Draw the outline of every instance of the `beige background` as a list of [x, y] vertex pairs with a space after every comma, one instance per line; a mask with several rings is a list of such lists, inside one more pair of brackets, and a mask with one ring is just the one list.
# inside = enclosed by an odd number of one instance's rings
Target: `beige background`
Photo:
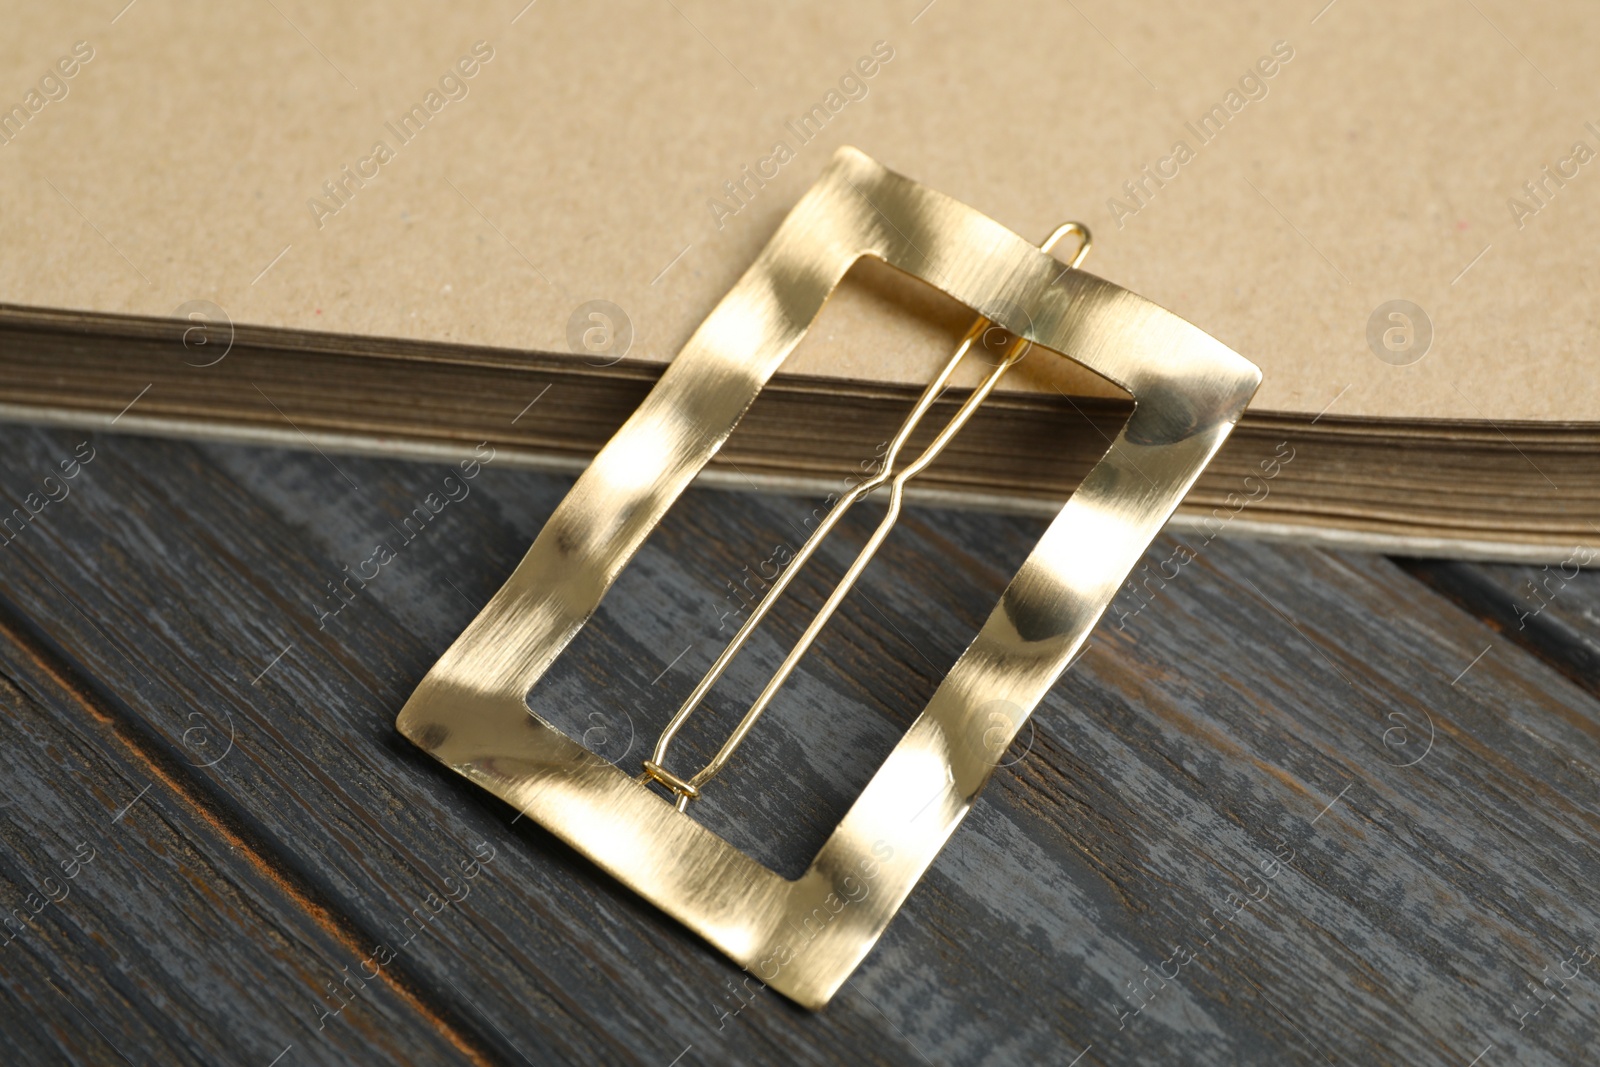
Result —
[[[1098, 240], [1087, 268], [1170, 307], [1264, 367], [1259, 409], [1347, 415], [1600, 421], [1592, 353], [1600, 160], [1589, 164], [1519, 230], [1506, 201], [1580, 139], [1600, 151], [1594, 55], [1600, 16], [1597, 4], [1451, 0], [1175, 4], [934, 2], [715, 5], [699, 0], [608, 5], [547, 0], [404, 7], [368, 2], [112, 0], [88, 8], [9, 10], [0, 50], [0, 103], [9, 108], [80, 39], [97, 54], [0, 154], [0, 301], [160, 315], [191, 299], [215, 300], [238, 322], [566, 351], [568, 317], [584, 300], [607, 299], [627, 310], [637, 335], [629, 359], [667, 360], [752, 258], [837, 145], [847, 143], [1035, 238], [1069, 217], [1090, 222]], [[954, 309], [902, 298], [903, 284], [876, 271], [850, 282], [785, 370], [910, 381], [925, 375], [962, 318]], [[1373, 356], [1364, 336], [1371, 311], [1393, 297], [1416, 301], [1434, 321], [1433, 349], [1417, 365], [1394, 368]], [[496, 55], [411, 143], [400, 147], [386, 128], [481, 38]], [[782, 122], [818, 102], [879, 39], [896, 54], [813, 142], [800, 147]], [[1208, 146], [1183, 126], [1214, 105], [1280, 39], [1296, 54]], [[1181, 137], [1197, 157], [1119, 230], [1106, 201]], [[797, 156], [719, 231], [705, 201], [782, 139]], [[319, 231], [306, 201], [383, 138], [397, 156]]]

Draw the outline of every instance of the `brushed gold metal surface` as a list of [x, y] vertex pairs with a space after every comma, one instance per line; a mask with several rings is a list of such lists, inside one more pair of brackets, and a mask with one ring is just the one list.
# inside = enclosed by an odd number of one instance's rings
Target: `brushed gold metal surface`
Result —
[[[425, 677], [399, 715], [398, 730], [447, 766], [512, 804], [776, 989], [807, 1008], [820, 1009], [859, 964], [964, 816], [1016, 733], [1085, 640], [1131, 568], [1228, 435], [1260, 381], [1259, 369], [1194, 326], [1131, 292], [1063, 264], [979, 212], [886, 169], [857, 150], [842, 147], [746, 273], [699, 327], [639, 407], [577, 480], [509, 579]], [[530, 711], [526, 696], [600, 604], [605, 592], [690, 481], [719, 449], [767, 380], [792, 350], [850, 266], [870, 255], [936, 287], [1024, 340], [1067, 355], [1125, 388], [1136, 400], [1132, 418], [1044, 533], [979, 632], [800, 878], [785, 880], [701, 826], [643, 783], [587, 750]]]
[[[993, 390], [1005, 372], [1028, 352], [1032, 344], [1023, 338], [1011, 338], [999, 360], [915, 460], [898, 469], [899, 453], [944, 391], [954, 373], [994, 325], [981, 316], [975, 320], [937, 375], [930, 381], [889, 444], [879, 471], [842, 495], [780, 574], [659, 736], [650, 759], [643, 760], [643, 774], [675, 792], [677, 809], [684, 812], [689, 801], [699, 798], [701, 789], [726, 764], [854, 585], [899, 518], [907, 483], [934, 461]], [[887, 483], [891, 487], [885, 514], [788, 654], [714, 757], [699, 771], [686, 780], [665, 769], [666, 754], [675, 735], [721, 677], [751, 635], [827, 537], [854, 505]], [[1077, 268], [1090, 251], [1092, 239], [1085, 225], [1071, 221], [1055, 229], [1040, 247], [1048, 253], [1065, 235], [1078, 235], [1080, 243], [1068, 265]]]

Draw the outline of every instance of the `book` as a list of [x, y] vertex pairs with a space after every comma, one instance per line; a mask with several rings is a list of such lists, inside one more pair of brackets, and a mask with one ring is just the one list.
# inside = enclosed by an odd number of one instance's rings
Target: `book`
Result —
[[[1264, 383], [1245, 419], [1174, 520], [1196, 538], [1244, 533], [1428, 555], [1558, 561], [1600, 534], [1600, 386], [1588, 372], [1594, 271], [1584, 235], [1600, 224], [1600, 114], [1583, 110], [1591, 71], [1567, 44], [1600, 30], [1600, 12], [1571, 0], [1523, 13], [1513, 28], [1470, 5], [1423, 2], [1395, 10], [1225, 2], [1206, 6], [859, 4], [824, 11], [643, 4], [607, 9], [551, 1], [396, 12], [370, 4], [213, 7], [183, 1], [100, 16], [43, 8], [16, 13], [0, 52], [18, 78], [0, 101], [0, 417], [53, 423], [442, 457], [490, 440], [509, 461], [575, 471], [611, 433], [841, 145], [848, 144], [1036, 239], [1070, 218], [1095, 231], [1088, 269], [1167, 306], [1263, 367]], [[868, 464], [972, 318], [967, 308], [876, 263], [852, 273], [704, 477], [709, 483], [826, 493]], [[946, 454], [912, 486], [921, 500], [1049, 512], [1058, 507], [1128, 415], [1128, 398], [1059, 354], [1032, 351]]]

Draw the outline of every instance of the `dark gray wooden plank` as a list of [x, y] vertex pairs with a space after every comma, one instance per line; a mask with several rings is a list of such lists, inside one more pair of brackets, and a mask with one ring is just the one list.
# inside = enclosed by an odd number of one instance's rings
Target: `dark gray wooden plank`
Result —
[[1560, 563], [1542, 566], [1470, 564], [1450, 561], [1418, 560], [1401, 562], [1408, 572], [1474, 615], [1479, 616], [1505, 640], [1538, 656], [1587, 691], [1600, 697], [1600, 568], [1600, 539], [1576, 543]]
[[[105, 437], [83, 484], [4, 552], [0, 572], [21, 609], [177, 751], [179, 707], [232, 715], [246, 742], [196, 783], [218, 810], [241, 820], [355, 929], [373, 936], [394, 925], [395, 904], [439, 884], [463, 839], [494, 844], [494, 878], [407, 953], [420, 998], [504, 1061], [707, 1062], [1120, 1062], [1269, 1063], [1340, 1060], [1458, 1063], [1571, 1063], [1593, 1038], [1597, 1002], [1581, 979], [1535, 1017], [1524, 982], [1546, 978], [1593, 929], [1600, 706], [1518, 648], [1465, 666], [1494, 634], [1385, 560], [1217, 541], [1120, 611], [1049, 699], [974, 813], [858, 975], [825, 1013], [810, 1017], [765, 994], [733, 1016], [736, 970], [497, 803], [408, 749], [390, 727], [408, 690], [504, 577], [565, 487], [564, 479], [486, 469], [320, 631], [315, 622], [323, 583], [363, 558], [448, 472], [438, 467]], [[1040, 524], [998, 516], [915, 510], [698, 816], [780, 870], [801, 864], [975, 629]], [[814, 501], [691, 492], [533, 703], [593, 740], [604, 754], [634, 760], [714, 651], [727, 585], [798, 537]], [[8, 428], [0, 484], [17, 485], [70, 441]], [[802, 622], [786, 612], [714, 706], [725, 718]], [[1212, 933], [1203, 917], [1252, 885], [1269, 894]], [[1172, 573], [1175, 541], [1158, 542], [1146, 559]], [[824, 574], [803, 578], [799, 600], [816, 602]], [[1194, 960], [1173, 970], [1179, 942]]]
[[[197, 783], [223, 817], [249, 824], [295, 876], [315, 885], [366, 946], [406, 939], [406, 917], [448, 885], [481, 841], [496, 850], [491, 873], [460, 906], [451, 906], [404, 951], [404, 963], [432, 976], [429, 996], [493, 1057], [504, 1061], [652, 1063], [670, 1059], [706, 1034], [705, 1021], [733, 972], [678, 927], [658, 922], [633, 895], [595, 881], [583, 862], [496, 802], [446, 775], [393, 731], [393, 718], [404, 698], [474, 609], [435, 578], [426, 645], [376, 597], [382, 583], [320, 631], [314, 605], [342, 564], [369, 554], [384, 512], [371, 504], [361, 545], [323, 556], [313, 534], [369, 492], [396, 519], [441, 481], [438, 468], [337, 461], [364, 489], [358, 491], [321, 457], [295, 474], [317, 495], [318, 509], [275, 515], [190, 446], [108, 437], [64, 505], [46, 512], [4, 551], [4, 578], [15, 599], [170, 748], [178, 749], [189, 708], [236, 727], [241, 743]], [[501, 573], [479, 580], [492, 588], [521, 553], [523, 538], [486, 510], [469, 539], [441, 523], [469, 513], [458, 506], [412, 545], [404, 559], [444, 567], [460, 586], [488, 549]], [[780, 1062], [805, 1046], [795, 1030], [805, 1016], [783, 1005], [769, 1014], [769, 1028], [742, 1032], [735, 1055], [752, 1062]], [[19, 430], [0, 460], [0, 479], [23, 484], [53, 463], [66, 440]], [[829, 1044], [811, 1053], [819, 1062], [851, 1056], [850, 1048], [881, 1032], [881, 1021], [857, 1013], [853, 1038], [847, 1008]], [[605, 1014], [616, 1001], [636, 1005], [628, 1014]], [[552, 504], [560, 482], [545, 480]], [[894, 1044], [876, 1062], [894, 1062]]]
[[5, 752], [5, 797], [0, 806], [0, 897], [6, 921], [0, 932], [0, 974], [4, 974], [0, 1047], [5, 1063], [111, 1062], [209, 1064], [223, 1062], [308, 1064], [470, 1062], [438, 1020], [404, 990], [381, 980], [371, 992], [371, 1012], [329, 1030], [341, 1000], [326, 987], [343, 981], [339, 963], [356, 947], [315, 898], [283, 876], [238, 828], [220, 823], [188, 792], [187, 774], [226, 752], [226, 739], [192, 725], [184, 762], [147, 748], [120, 728], [100, 700], [63, 672], [47, 645], [0, 616], [0, 749]]
[[[1218, 542], [1211, 545], [1122, 630], [1105, 631], [1106, 659], [1091, 651], [1079, 670], [1084, 678], [1109, 669], [1110, 703], [1091, 702], [1117, 719], [1132, 712], [1130, 742], [1098, 751], [1072, 748], [1095, 768], [1123, 767], [1142, 750], [1147, 769], [1083, 805], [1118, 827], [1174, 818], [1190, 864], [1152, 857], [1133, 872], [1164, 872], [1206, 902], [1249, 885], [1242, 880], [1280, 840], [1298, 853], [1271, 900], [1235, 929], [1216, 962], [1217, 1000], [1240, 997], [1298, 1058], [1326, 1055], [1338, 1060], [1463, 1063], [1493, 1044], [1497, 1062], [1574, 1062], [1600, 1016], [1596, 1001], [1577, 992], [1565, 1015], [1550, 1010], [1524, 1030], [1515, 1017], [1523, 983], [1593, 939], [1597, 815], [1595, 706], [1560, 678], [1515, 654], [1465, 669], [1491, 634], [1411, 585], [1388, 561]], [[1136, 907], [1151, 953], [1190, 939], [1206, 908], [1178, 893], [1170, 903], [1146, 886]], [[1162, 833], [1143, 827], [1137, 837], [1170, 848]], [[1121, 865], [1108, 865], [1107, 878], [1122, 883]], [[1141, 777], [1157, 790], [1139, 802]]]

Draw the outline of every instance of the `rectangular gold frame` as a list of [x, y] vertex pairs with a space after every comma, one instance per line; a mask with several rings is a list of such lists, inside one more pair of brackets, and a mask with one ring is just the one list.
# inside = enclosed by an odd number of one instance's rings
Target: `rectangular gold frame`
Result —
[[[855, 149], [842, 147], [749, 269], [696, 331], [644, 401], [577, 480], [509, 579], [425, 677], [398, 717], [399, 731], [452, 769], [518, 808], [777, 990], [807, 1008], [821, 1009], [854, 971], [965, 815], [1008, 745], [1084, 641], [1135, 563], [1228, 435], [1261, 380], [1258, 368], [1194, 326], [1127, 290], [1062, 264], [979, 212], [888, 170]], [[715, 454], [855, 260], [871, 255], [943, 291], [1015, 334], [1072, 358], [1130, 391], [1137, 405], [1127, 425], [1045, 532], [969, 646], [799, 880], [781, 878], [674, 808], [674, 804], [531, 713], [526, 696], [593, 613], [617, 576], [689, 483]]]

